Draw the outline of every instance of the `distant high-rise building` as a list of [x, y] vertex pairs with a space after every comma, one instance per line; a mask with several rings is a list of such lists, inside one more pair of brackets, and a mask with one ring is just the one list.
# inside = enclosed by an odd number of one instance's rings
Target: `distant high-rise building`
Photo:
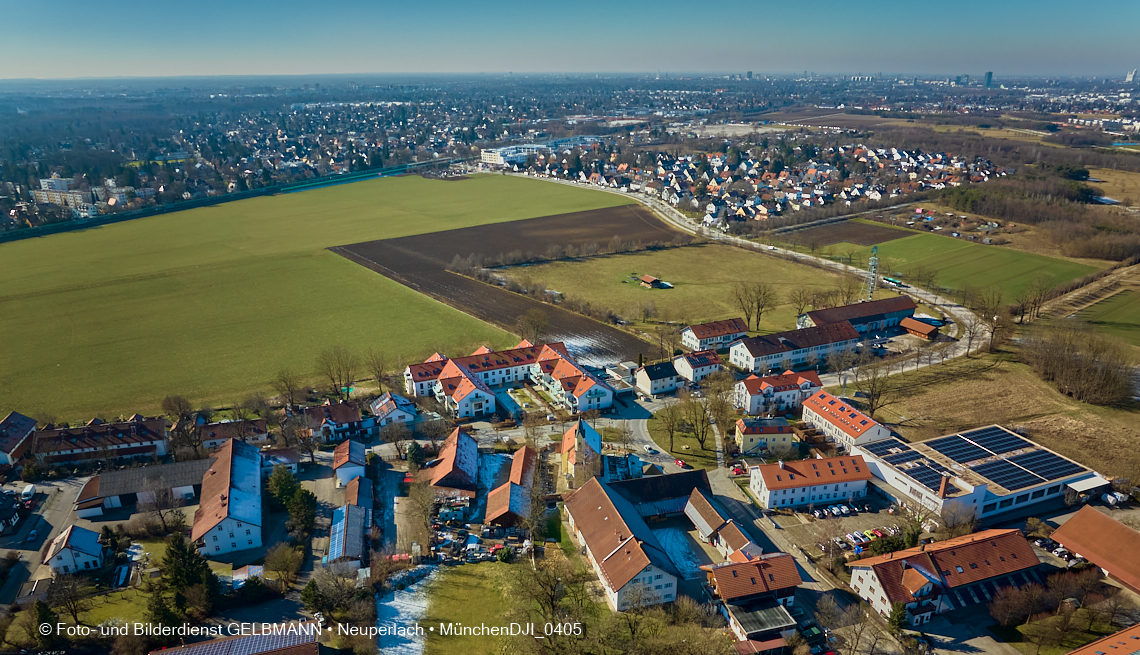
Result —
[[963, 76], [963, 81], [964, 85], [969, 86], [970, 78], [968, 74]]
[[991, 88], [992, 84], [993, 72], [985, 72], [985, 88]]
[[748, 71], [747, 74], [747, 79], [750, 80], [751, 80], [753, 76], [753, 72], [752, 71]]
[[1136, 80], [1137, 69], [1134, 69], [1127, 74], [1125, 82], [1128, 83], [1132, 83]]
[[955, 85], [961, 85], [962, 81], [962, 79], [960, 75], [956, 76], [954, 81]]

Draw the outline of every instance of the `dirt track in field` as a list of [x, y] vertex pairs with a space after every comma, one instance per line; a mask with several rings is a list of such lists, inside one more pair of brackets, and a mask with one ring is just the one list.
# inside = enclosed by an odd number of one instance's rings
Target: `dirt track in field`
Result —
[[637, 359], [638, 353], [650, 354], [653, 349], [649, 344], [626, 332], [571, 312], [447, 271], [446, 267], [457, 255], [463, 257], [478, 254], [490, 257], [513, 251], [544, 253], [550, 245], [605, 244], [616, 235], [624, 241], [670, 241], [678, 234], [640, 206], [633, 205], [524, 220], [329, 248], [334, 252], [424, 294], [428, 295], [473, 316], [513, 332], [518, 317], [535, 308], [545, 311], [550, 317], [550, 329], [544, 340], [564, 342], [574, 357], [587, 364], [598, 364]]

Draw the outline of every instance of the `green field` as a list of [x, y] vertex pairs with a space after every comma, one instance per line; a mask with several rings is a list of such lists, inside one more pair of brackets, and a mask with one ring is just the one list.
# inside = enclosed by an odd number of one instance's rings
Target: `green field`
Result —
[[[803, 286], [813, 289], [831, 289], [838, 285], [839, 275], [811, 267], [725, 245], [704, 244], [681, 248], [597, 257], [576, 261], [567, 261], [512, 268], [501, 271], [519, 280], [529, 277], [569, 296], [580, 296], [599, 306], [607, 307], [630, 319], [640, 319], [642, 308], [651, 303], [656, 307], [658, 320], [687, 324], [743, 316], [732, 300], [732, 286], [740, 280], [760, 280], [771, 284], [780, 295], [783, 303], [776, 310], [763, 314], [759, 332], [767, 333], [795, 328], [795, 309], [785, 301], [791, 288]], [[642, 287], [634, 279], [648, 273], [674, 285], [673, 289], [649, 289]]]
[[[483, 562], [444, 569], [428, 588], [429, 602], [426, 615], [418, 622], [425, 626], [451, 622], [469, 625], [490, 624], [492, 620], [504, 616], [510, 607], [500, 587], [505, 583], [503, 577], [510, 574], [510, 565], [494, 562]], [[428, 632], [423, 646], [425, 655], [440, 653], [474, 653], [497, 652], [498, 637], [454, 636], [442, 636], [437, 632]]]
[[510, 335], [328, 252], [325, 247], [628, 204], [621, 196], [506, 176], [485, 176], [461, 181], [428, 180], [417, 177], [379, 179], [300, 193], [254, 199], [0, 245], [0, 414], [12, 409], [33, 416], [47, 412], [67, 421], [155, 412], [163, 396], [178, 393], [197, 403], [229, 403], [266, 386], [275, 371], [286, 365], [310, 372], [317, 352], [337, 343], [361, 351], [373, 347], [410, 362], [437, 350], [463, 352], [482, 342], [502, 347], [515, 341]]
[[[922, 233], [878, 244], [880, 260], [889, 260], [894, 270], [905, 274], [908, 270], [920, 265], [938, 271], [937, 286], [956, 289], [971, 288], [982, 289], [996, 285], [1000, 286], [1008, 302], [1030, 284], [1038, 273], [1045, 273], [1056, 283], [1077, 278], [1099, 270], [1093, 266], [957, 239], [947, 236]], [[865, 263], [871, 252], [871, 247], [837, 244], [832, 247], [833, 252], [842, 253], [854, 248]]]
[[1081, 311], [1077, 316], [1101, 331], [1119, 338], [1135, 346], [1140, 346], [1140, 294], [1135, 291], [1122, 291]]

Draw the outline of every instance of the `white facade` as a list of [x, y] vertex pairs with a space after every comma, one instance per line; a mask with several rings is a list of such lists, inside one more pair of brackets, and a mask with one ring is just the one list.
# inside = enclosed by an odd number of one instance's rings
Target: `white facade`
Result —
[[651, 380], [644, 367], [639, 369], [635, 374], [636, 388], [647, 395], [654, 396], [674, 391], [678, 388], [678, 384], [679, 376], [675, 375], [663, 377]]
[[696, 351], [722, 348], [734, 341], [747, 335], [746, 331], [737, 332], [701, 339], [697, 337], [692, 327], [686, 327], [681, 334], [681, 342], [683, 346], [691, 350]]
[[457, 401], [452, 397], [443, 396], [442, 401], [455, 416], [461, 418], [470, 418], [487, 414], [494, 413], [496, 406], [496, 400], [493, 394], [474, 388], [465, 396]]
[[791, 507], [802, 507], [813, 504], [824, 506], [846, 501], [865, 498], [868, 492], [868, 480], [821, 484], [815, 484], [798, 487], [772, 490], [767, 488], [758, 467], [752, 467], [750, 475], [750, 489], [763, 508], [768, 509]]
[[350, 481], [356, 477], [365, 475], [365, 466], [351, 463], [346, 463], [336, 469], [337, 486], [340, 487], [346, 486]]
[[[628, 609], [631, 601], [635, 600], [643, 605], [667, 603], [676, 599], [678, 578], [670, 573], [651, 564], [647, 566], [635, 577], [618, 589], [612, 588], [595, 555], [587, 545], [586, 554], [603, 588], [606, 599], [612, 610], [618, 611]], [[585, 543], [582, 535], [576, 524], [572, 513], [567, 512], [568, 522], [579, 543]], [[603, 559], [613, 553], [598, 553]]]
[[811, 396], [813, 392], [819, 389], [812, 381], [803, 379], [798, 386], [787, 388], [778, 388], [770, 386], [754, 394], [750, 392], [747, 384], [742, 380], [736, 383], [734, 389], [734, 406], [745, 411], [748, 415], [758, 415], [766, 413], [776, 413], [801, 407], [803, 400]]
[[763, 374], [776, 369], [789, 368], [788, 363], [792, 367], [808, 365], [813, 365], [834, 352], [855, 351], [858, 339], [843, 341], [772, 353], [754, 357], [742, 341], [737, 341], [730, 346], [729, 359], [734, 366], [759, 374]]
[[101, 555], [97, 556], [82, 552], [70, 547], [66, 547], [50, 560], [49, 565], [53, 575], [68, 574], [99, 569], [102, 565], [103, 559]]
[[803, 420], [820, 431], [830, 440], [843, 445], [849, 449], [854, 446], [890, 438], [892, 433], [888, 428], [866, 417], [860, 413], [855, 412], [861, 419], [869, 422], [866, 426], [862, 426], [857, 435], [851, 434], [852, 430], [835, 416], [817, 411], [809, 404], [803, 404]]
[[689, 359], [682, 355], [677, 357], [673, 360], [675, 368], [679, 377], [693, 383], [699, 382], [705, 378], [721, 369], [721, 364], [713, 364], [695, 367], [690, 363]]
[[199, 548], [199, 552], [206, 556], [214, 556], [236, 551], [262, 547], [261, 527], [247, 522], [241, 522], [231, 516], [222, 520], [219, 524], [204, 535], [204, 544]]

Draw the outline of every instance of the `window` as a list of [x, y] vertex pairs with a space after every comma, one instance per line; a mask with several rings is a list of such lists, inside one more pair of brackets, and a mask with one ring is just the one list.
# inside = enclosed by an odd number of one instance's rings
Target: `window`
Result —
[[1012, 505], [1013, 503], [1013, 499], [1006, 499], [999, 502], [999, 508], [1006, 508]]
[[232, 531], [229, 535], [230, 538], [233, 538], [234, 537], [234, 533]]
[[1036, 499], [1040, 498], [1044, 496], [1046, 492], [1044, 489], [1043, 489], [1032, 492], [1031, 497], [1032, 499]]
[[251, 533], [251, 532], [248, 528], [246, 531], [247, 536], [248, 535], [252, 534]]
[[1061, 485], [1055, 485], [1053, 486], [1048, 488], [1047, 493], [1050, 495], [1052, 495], [1059, 492], [1061, 487]]
[[84, 568], [86, 569], [90, 569], [91, 562], [89, 561], [91, 560], [85, 560], [84, 563]]
[[659, 590], [662, 589], [662, 585], [660, 584], [658, 584], [654, 586], [655, 590]]
[[989, 503], [991, 504], [986, 504], [983, 508], [983, 513], [987, 513], [992, 511], [996, 509], [997, 505], [996, 503]]
[[670, 588], [674, 585], [673, 584], [672, 582], [668, 582], [664, 584], [665, 589], [666, 588]]
[[236, 526], [240, 528], [241, 526], [242, 528], [242, 523], [238, 522], [237, 524], [236, 522]]
[[217, 552], [221, 549], [220, 548], [219, 546], [215, 546], [215, 552]]
[[62, 570], [63, 570], [64, 573], [68, 573], [69, 572], [69, 568], [68, 565], [64, 565]]
[[661, 574], [657, 574], [655, 577], [655, 579], [660, 579], [664, 576]]
[[213, 539], [215, 542], [219, 540], [218, 539], [217, 535], [215, 535], [214, 534]]
[[976, 563], [971, 563], [970, 566], [971, 569], [977, 569], [978, 567]]
[[252, 540], [248, 540], [248, 544], [251, 546], [253, 545], [253, 541]]
[[673, 594], [669, 593], [671, 594], [666, 594], [664, 595], [664, 599], [668, 600], [673, 598]]

